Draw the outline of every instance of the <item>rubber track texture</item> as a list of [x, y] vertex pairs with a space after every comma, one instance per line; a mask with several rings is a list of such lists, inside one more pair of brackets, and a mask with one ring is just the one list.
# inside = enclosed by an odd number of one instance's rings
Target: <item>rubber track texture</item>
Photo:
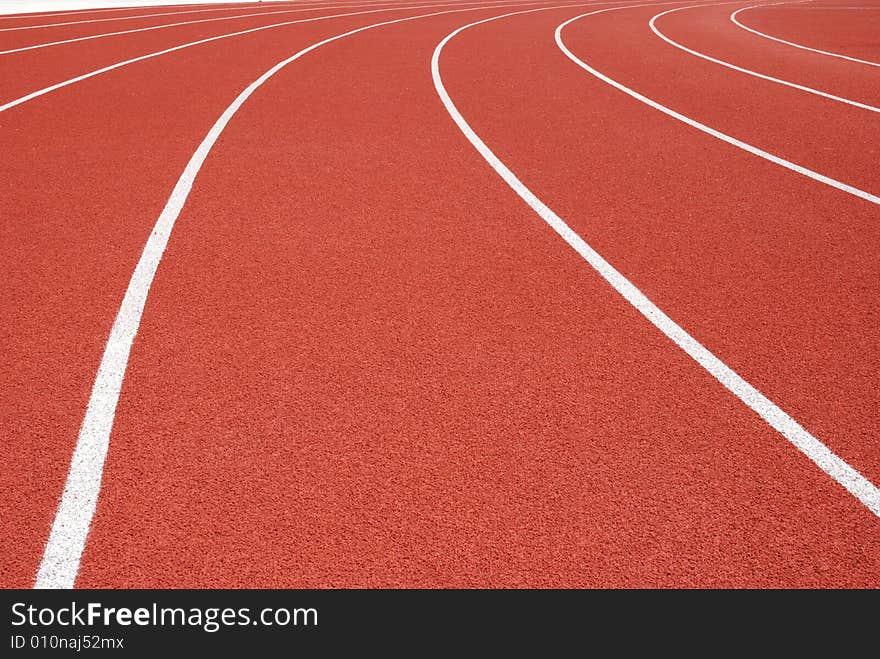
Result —
[[[157, 277], [118, 411], [105, 486], [80, 575], [80, 585], [139, 584], [301, 586], [502, 586], [769, 585], [870, 584], [877, 566], [876, 520], [664, 340], [551, 235], [474, 154], [435, 104], [423, 66], [436, 42], [462, 19], [445, 17], [351, 38], [277, 75], [221, 139], [224, 157], [207, 161]], [[483, 36], [468, 62], [519, 51], [509, 36]], [[533, 15], [520, 28], [530, 34], [541, 22]], [[482, 89], [480, 104], [502, 96]], [[375, 94], [394, 80], [394, 93]]]
[[[428, 66], [434, 46], [455, 27], [504, 10], [493, 9], [380, 28], [318, 50], [276, 75], [245, 104], [217, 142], [179, 219], [149, 297], [120, 400], [98, 508], [77, 584], [82, 587], [878, 587], [880, 552], [877, 520], [650, 326], [512, 193], [458, 132], [434, 93]], [[464, 33], [451, 42], [441, 65], [451, 95], [478, 132], [535, 192], [677, 321], [874, 482], [880, 481], [876, 420], [877, 320], [871, 293], [877, 280], [877, 208], [743, 153], [657, 113], [579, 70], [554, 47], [554, 26], [588, 9], [567, 8], [506, 19]], [[0, 115], [3, 245], [4, 360], [0, 377], [8, 402], [0, 418], [7, 463], [1, 474], [3, 585], [31, 585], [104, 343], [144, 240], [194, 147], [237, 92], [278, 61], [322, 38], [393, 16], [386, 13], [291, 26], [139, 63], [53, 93]], [[612, 12], [571, 26], [568, 43], [597, 68], [702, 120], [877, 191], [865, 150], [851, 149], [854, 131], [876, 130], [829, 103], [827, 108], [677, 51], [650, 34], [646, 22], [659, 8]], [[163, 47], [163, 30], [78, 50], [76, 72]], [[32, 58], [34, 80], [58, 81], [65, 63]], [[675, 34], [695, 48], [702, 30], [688, 22]], [[723, 56], [751, 57], [748, 37]], [[823, 79], [830, 68], [802, 66]], [[177, 41], [199, 38], [192, 28]]]

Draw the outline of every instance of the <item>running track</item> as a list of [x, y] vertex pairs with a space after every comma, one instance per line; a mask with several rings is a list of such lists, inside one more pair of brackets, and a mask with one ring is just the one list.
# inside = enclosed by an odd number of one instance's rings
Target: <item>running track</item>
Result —
[[259, 5], [158, 7], [1, 18], [0, 54], [0, 237], [2, 241], [0, 425], [5, 460], [0, 476], [0, 584], [5, 587], [850, 587], [880, 588], [880, 316], [876, 299], [880, 274], [880, 4], [874, 0], [820, 0], [808, 3], [351, 1]]

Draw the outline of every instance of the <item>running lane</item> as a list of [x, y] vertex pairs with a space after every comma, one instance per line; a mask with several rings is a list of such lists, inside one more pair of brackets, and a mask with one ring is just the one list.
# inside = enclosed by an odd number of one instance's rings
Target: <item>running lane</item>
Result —
[[742, 12], [737, 18], [744, 25], [769, 35], [805, 46], [870, 61], [880, 64], [880, 42], [877, 37], [880, 32], [880, 4], [870, 1], [840, 0], [836, 3], [809, 4], [805, 5], [765, 6]]
[[237, 38], [235, 49], [224, 41], [138, 63], [71, 86], [0, 113], [0, 240], [4, 247], [0, 303], [5, 315], [0, 327], [4, 358], [0, 367], [0, 387], [5, 392], [0, 418], [5, 464], [0, 485], [1, 553], [4, 557], [0, 581], [5, 586], [28, 587], [32, 582], [50, 527], [105, 342], [134, 267], [159, 212], [191, 154], [220, 113], [243, 88], [273, 64], [314, 41], [386, 17], [410, 15], [419, 11], [393, 11], [296, 25]]
[[[516, 197], [463, 138], [436, 97], [428, 67], [434, 47], [453, 28], [493, 12], [476, 12], [378, 28], [316, 50], [269, 79], [240, 109], [209, 155], [175, 227], [150, 293], [119, 402], [99, 503], [77, 584], [82, 587], [671, 586], [799, 586], [876, 584], [880, 555], [876, 518], [650, 326]], [[570, 136], [553, 144], [575, 158], [569, 166], [544, 157], [543, 167], [565, 177], [577, 209], [607, 201], [606, 172], [583, 168], [585, 156], [599, 145], [632, 167], [635, 158], [592, 127], [575, 134], [607, 102], [610, 134], [619, 99], [598, 85], [591, 85], [553, 49], [552, 27], [579, 11], [568, 9], [523, 17], [458, 42], [447, 64], [450, 86], [503, 142], [531, 158], [560, 132]], [[630, 223], [625, 207], [611, 203], [617, 222]]]
[[[875, 256], [880, 236], [878, 207], [785, 169], [698, 131], [618, 91], [570, 62], [553, 44], [541, 41], [553, 18], [536, 15], [494, 23], [463, 34], [450, 47], [446, 65], [450, 94], [460, 102], [462, 113], [521, 180], [660, 307], [715, 354], [874, 483], [880, 482], [880, 459], [876, 420], [871, 412], [880, 402], [875, 383], [880, 367], [874, 290], [880, 267]], [[583, 59], [612, 77], [639, 77], [638, 91], [643, 91], [654, 56], [640, 33], [627, 39], [608, 24], [597, 27], [589, 23], [599, 15], [572, 24], [562, 32], [568, 46]], [[491, 37], [530, 57], [517, 61], [501, 55], [484, 54], [480, 41]], [[484, 60], [478, 75], [465, 71], [475, 52]], [[676, 83], [692, 71], [683, 67], [672, 79]], [[707, 84], [701, 96], [712, 97], [716, 90]], [[620, 20], [641, 10], [619, 10]], [[696, 104], [694, 96], [685, 96], [679, 103]], [[665, 91], [658, 82], [648, 95]]]
[[[867, 66], [801, 49], [763, 38], [740, 28], [730, 20], [730, 14], [738, 8], [751, 5], [745, 3], [679, 9], [656, 20], [656, 28], [665, 35], [683, 46], [740, 67], [880, 108], [880, 67]], [[857, 14], [849, 13], [852, 23], [858, 22]], [[880, 118], [879, 114], [870, 120]]]

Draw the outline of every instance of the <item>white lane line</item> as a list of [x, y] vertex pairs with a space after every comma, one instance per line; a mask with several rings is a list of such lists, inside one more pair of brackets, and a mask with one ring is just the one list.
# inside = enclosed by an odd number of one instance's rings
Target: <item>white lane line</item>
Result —
[[710, 56], [687, 47], [675, 41], [662, 32], [655, 24], [658, 19], [669, 14], [686, 10], [708, 7], [717, 5], [704, 4], [685, 7], [680, 7], [661, 12], [650, 19], [649, 25], [653, 33], [669, 44], [692, 55], [739, 72], [782, 85], [872, 112], [880, 113], [880, 108], [835, 95], [812, 88], [750, 70]]
[[[677, 324], [651, 301], [632, 283], [609, 263], [522, 183], [516, 176], [489, 148], [468, 124], [454, 104], [446, 90], [440, 74], [439, 61], [443, 49], [450, 40], [468, 28], [512, 15], [529, 13], [540, 10], [524, 10], [475, 22], [459, 28], [448, 35], [439, 43], [433, 54], [431, 67], [435, 88], [448, 113], [465, 136], [487, 162], [513, 190], [618, 292], [648, 320], [724, 386], [862, 503], [876, 516], [880, 517], [880, 490], [803, 428], [797, 422], [731, 369]], [[564, 52], [568, 52], [561, 40], [561, 29], [582, 15], [560, 24], [555, 33], [556, 42]]]
[[[199, 19], [131, 29], [85, 36], [42, 43], [0, 51], [0, 55], [4, 55], [61, 45], [86, 41], [109, 37], [150, 31], [180, 26], [204, 23], [213, 23], [255, 17], [316, 11], [333, 7], [315, 7], [288, 9], [276, 11], [250, 13], [224, 17]], [[370, 5], [353, 5], [356, 6], [374, 6]]]
[[[219, 35], [189, 42], [122, 61], [85, 73], [35, 91], [0, 105], [0, 113], [54, 91], [131, 64], [199, 45], [256, 32], [297, 24], [372, 13], [423, 8], [427, 6], [462, 6], [470, 4], [479, 4], [479, 2], [446, 2], [438, 3], [423, 4], [416, 6], [395, 6], [390, 8], [328, 15], [319, 17], [282, 22]], [[541, 4], [538, 2], [509, 3], [504, 0], [497, 0], [506, 4]], [[346, 6], [333, 7], [339, 9], [350, 8]]]
[[132, 276], [109, 336], [75, 447], [63, 492], [33, 587], [43, 589], [73, 588], [100, 491], [103, 469], [119, 396], [132, 344], [138, 329], [149, 290], [175, 223], [186, 201], [199, 170], [223, 130], [241, 106], [260, 86], [284, 67], [319, 47], [349, 36], [377, 27], [445, 14], [499, 8], [491, 5], [471, 8], [460, 8], [390, 20], [354, 29], [314, 43], [275, 65], [242, 91], [220, 116], [193, 154], [176, 184], [148, 239]]
[[[75, 25], [139, 19], [172, 15], [177, 15], [199, 13], [229, 11], [238, 11], [249, 8], [243, 5], [235, 7], [226, 7], [206, 9], [198, 9], [155, 13], [130, 16], [120, 16], [109, 18], [93, 19], [24, 26], [0, 28], [0, 32], [4, 32], [30, 30]], [[302, 3], [286, 3], [279, 6], [309, 5], [318, 4], [314, 2], [306, 2]], [[321, 4], [328, 4], [333, 5], [332, 1], [328, 0]], [[259, 8], [259, 5], [254, 5], [253, 8]]]
[[[790, 41], [761, 32], [742, 23], [737, 16], [743, 12], [764, 6], [759, 4], [742, 8], [735, 11], [729, 17], [732, 22], [743, 29], [764, 38], [791, 46], [800, 49], [824, 55], [854, 62], [870, 66], [880, 67], [880, 63], [861, 59], [841, 54], [810, 47]], [[799, 7], [805, 9], [828, 9], [825, 7]]]
[[[880, 197], [779, 157], [710, 127], [673, 110], [641, 94], [606, 76], [579, 59], [565, 47], [561, 39], [557, 36], [557, 43], [563, 53], [579, 66], [593, 75], [636, 99], [664, 113], [705, 133], [755, 155], [812, 179], [872, 203], [880, 205]], [[563, 27], [583, 17], [624, 8], [611, 8], [585, 14], [574, 18], [562, 25], [557, 31], [559, 35]]]

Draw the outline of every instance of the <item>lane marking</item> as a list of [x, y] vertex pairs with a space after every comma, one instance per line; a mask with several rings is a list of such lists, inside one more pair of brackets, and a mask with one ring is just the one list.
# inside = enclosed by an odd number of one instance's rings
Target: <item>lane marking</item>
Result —
[[[128, 16], [62, 22], [46, 24], [0, 28], [0, 32], [18, 31], [49, 28], [74, 25], [116, 21], [131, 20], [154, 17], [198, 13], [228, 11], [237, 11], [249, 8], [243, 4], [241, 6], [204, 9], [197, 9], [182, 11], [176, 11]], [[278, 6], [295, 6], [299, 5], [310, 6], [318, 2], [304, 2], [302, 3], [278, 3]], [[333, 4], [331, 0], [322, 0], [322, 4]], [[252, 8], [257, 8], [261, 5], [255, 4]]]
[[[60, 45], [80, 42], [109, 37], [150, 31], [180, 26], [207, 23], [213, 23], [255, 17], [294, 13], [300, 13], [334, 8], [330, 6], [323, 6], [321, 7], [295, 8], [276, 11], [260, 12], [223, 17], [199, 19], [131, 29], [54, 41], [37, 44], [5, 50], [0, 50], [0, 55], [5, 55]], [[352, 6], [374, 6], [371, 4], [365, 5], [361, 4]]]
[[880, 197], [850, 185], [824, 175], [758, 148], [699, 122], [673, 110], [633, 90], [601, 73], [573, 55], [564, 45], [559, 35], [562, 28], [578, 19], [607, 11], [614, 11], [626, 7], [606, 9], [575, 17], [557, 29], [557, 44], [564, 54], [576, 64], [601, 80], [640, 101], [674, 118], [703, 132], [748, 152], [814, 180], [874, 204], [880, 205]]
[[324, 45], [373, 28], [440, 15], [463, 12], [495, 9], [500, 7], [490, 5], [463, 9], [459, 8], [390, 20], [354, 29], [314, 43], [275, 65], [244, 89], [219, 117], [195, 151], [177, 182], [148, 239], [136, 266], [110, 333], [94, 384], [74, 451], [63, 491], [35, 580], [34, 589], [68, 589], [74, 586], [100, 491], [103, 470], [118, 401], [133, 341], [138, 330], [149, 290], [176, 221], [185, 203], [201, 167], [223, 130], [245, 101], [266, 81], [287, 65]]
[[[530, 207], [622, 296], [650, 322], [717, 380], [832, 478], [854, 496], [876, 516], [880, 517], [880, 490], [801, 426], [796, 421], [730, 368], [677, 324], [588, 244], [530, 190], [517, 177], [489, 148], [464, 119], [447, 92], [440, 75], [439, 60], [444, 47], [454, 37], [469, 28], [509, 16], [536, 12], [542, 9], [534, 9], [515, 12], [478, 21], [461, 27], [447, 35], [438, 45], [433, 54], [431, 67], [435, 88], [448, 113], [464, 135], [486, 161], [501, 177]], [[555, 38], [560, 48], [574, 59], [561, 40], [561, 32], [564, 27], [577, 19], [601, 12], [590, 12], [564, 22], [555, 30]]]
[[880, 113], [880, 108], [835, 95], [812, 88], [743, 68], [723, 60], [715, 58], [687, 47], [675, 41], [660, 31], [656, 24], [658, 19], [669, 14], [690, 9], [703, 8], [718, 5], [704, 4], [685, 7], [674, 8], [658, 14], [650, 19], [649, 25], [654, 34], [673, 46], [692, 55], [739, 72], [782, 85], [803, 91], [812, 94], [873, 112]]
[[[214, 36], [182, 44], [132, 58], [103, 67], [48, 86], [7, 102], [0, 106], [0, 113], [57, 90], [128, 65], [195, 46], [233, 37], [296, 24], [373, 13], [392, 11], [402, 11], [433, 6], [462, 6], [472, 4], [480, 4], [479, 0], [472, 2], [450, 2], [423, 4], [415, 6], [396, 6], [389, 8], [347, 13], [326, 15], [319, 17], [282, 22]], [[540, 2], [526, 2], [516, 3], [503, 0], [496, 0], [500, 3], [509, 4], [540, 4]], [[347, 8], [345, 5], [336, 8]]]
[[[876, 67], [880, 67], [880, 63], [874, 62], [819, 49], [813, 48], [777, 37], [761, 32], [742, 23], [737, 17], [740, 13], [764, 6], [759, 4], [742, 8], [735, 11], [729, 17], [732, 22], [743, 29], [764, 38], [788, 45], [796, 48], [828, 56]], [[809, 9], [829, 9], [826, 7], [814, 7], [804, 6], [796, 8]], [[796, 7], [785, 7], [790, 9]]]

